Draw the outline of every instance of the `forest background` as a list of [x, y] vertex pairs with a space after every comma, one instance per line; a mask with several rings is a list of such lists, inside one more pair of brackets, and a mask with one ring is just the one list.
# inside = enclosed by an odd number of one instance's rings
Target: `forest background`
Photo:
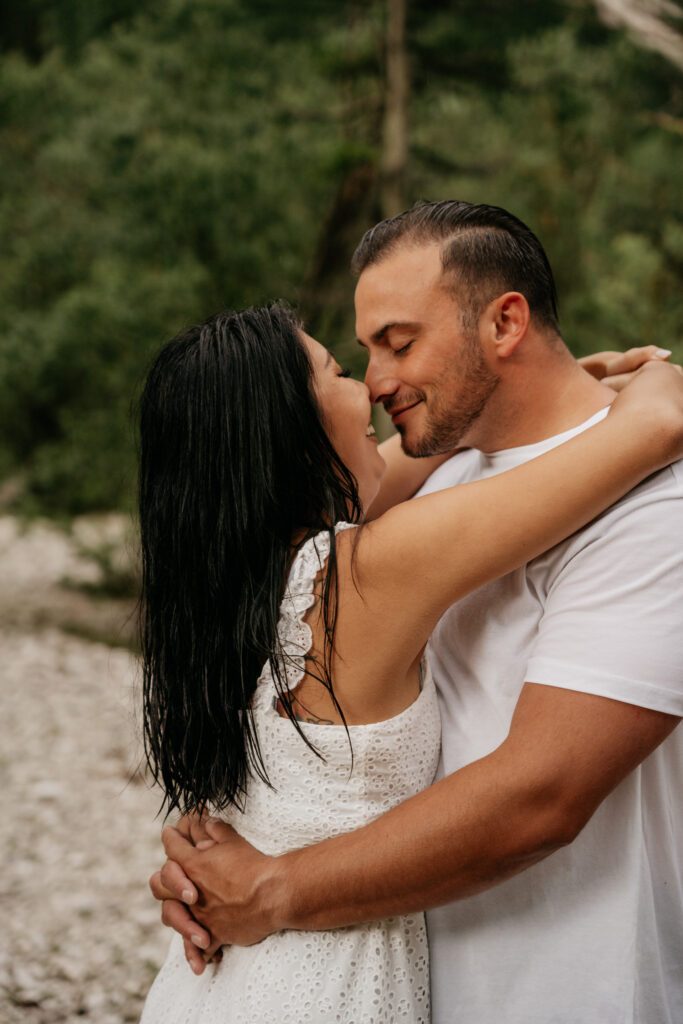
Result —
[[59, 517], [132, 506], [135, 484], [135, 440], [131, 409], [152, 352], [180, 329], [222, 308], [237, 308], [282, 296], [297, 304], [310, 330], [358, 374], [363, 364], [354, 339], [349, 256], [365, 228], [422, 198], [461, 198], [506, 206], [540, 235], [557, 276], [563, 332], [575, 354], [654, 342], [683, 360], [683, 195], [681, 167], [683, 136], [683, 9], [673, 0], [420, 0], [164, 0], [25, 0], [0, 12], [0, 182], [0, 506]]
[[0, 719], [4, 726], [0, 776], [7, 826], [0, 835], [0, 898], [5, 914], [0, 946], [0, 1020], [5, 1024], [133, 1024], [168, 943], [145, 881], [160, 864], [158, 794], [144, 773], [140, 740], [140, 681], [135, 659], [137, 563], [134, 535], [135, 431], [132, 409], [152, 353], [183, 327], [216, 312], [282, 296], [297, 304], [311, 331], [359, 376], [364, 364], [354, 336], [349, 256], [366, 227], [420, 199], [458, 198], [504, 205], [540, 234], [557, 275], [563, 333], [576, 354], [649, 342], [669, 349], [683, 363], [683, 4], [668, 0], [249, 0], [23, 0], [0, 5]]

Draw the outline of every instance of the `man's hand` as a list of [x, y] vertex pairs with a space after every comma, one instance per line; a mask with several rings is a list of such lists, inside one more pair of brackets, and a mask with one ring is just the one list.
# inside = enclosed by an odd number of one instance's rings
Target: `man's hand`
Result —
[[222, 944], [250, 945], [261, 940], [277, 929], [277, 924], [271, 919], [265, 898], [272, 885], [270, 866], [274, 863], [273, 859], [257, 851], [228, 825], [209, 819], [202, 827], [203, 838], [195, 844], [179, 829], [168, 827], [163, 830], [162, 839], [168, 859], [164, 867], [151, 878], [150, 887], [154, 896], [163, 901], [162, 921], [183, 936], [187, 959], [195, 973], [201, 973], [206, 962], [212, 958]]
[[[184, 935], [185, 954], [189, 965], [196, 974], [201, 974], [207, 962], [220, 960], [220, 951], [216, 951], [217, 944], [213, 943], [210, 934], [197, 923], [186, 906], [195, 904], [198, 899], [197, 889], [178, 864], [167, 861], [162, 870], [154, 873], [148, 882], [154, 896], [162, 902], [162, 922]], [[176, 826], [178, 832], [199, 850], [215, 844], [206, 830], [206, 816], [192, 814], [181, 817]], [[206, 951], [202, 956], [201, 949]]]
[[667, 360], [671, 355], [671, 351], [651, 345], [642, 347], [632, 348], [625, 352], [613, 351], [606, 351], [592, 354], [578, 360], [581, 366], [594, 377], [616, 391], [620, 391], [628, 382], [631, 378], [633, 373], [646, 363], [652, 360]]

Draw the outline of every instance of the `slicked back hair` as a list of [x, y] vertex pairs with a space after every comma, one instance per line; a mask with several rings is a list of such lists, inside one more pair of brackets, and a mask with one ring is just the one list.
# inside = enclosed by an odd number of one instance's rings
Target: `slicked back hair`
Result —
[[435, 242], [440, 244], [445, 286], [462, 305], [465, 320], [473, 326], [487, 304], [505, 291], [520, 291], [528, 302], [532, 319], [538, 327], [560, 336], [555, 283], [547, 257], [539, 240], [523, 222], [500, 207], [455, 200], [445, 200], [436, 202], [422, 202], [398, 215], [379, 223], [365, 233], [352, 258], [352, 270], [357, 276], [370, 266], [379, 263], [402, 245], [420, 246]]

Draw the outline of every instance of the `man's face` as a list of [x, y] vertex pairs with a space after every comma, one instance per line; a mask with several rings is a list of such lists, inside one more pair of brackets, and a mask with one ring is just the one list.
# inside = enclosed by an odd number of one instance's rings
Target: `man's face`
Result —
[[360, 276], [355, 294], [357, 335], [369, 358], [365, 380], [373, 402], [382, 402], [401, 436], [403, 449], [412, 456], [424, 456], [449, 451], [460, 443], [477, 444], [477, 422], [499, 380], [487, 364], [477, 328], [464, 328], [462, 320], [462, 309], [443, 285], [440, 246], [435, 244], [400, 246], [378, 264], [368, 267]]

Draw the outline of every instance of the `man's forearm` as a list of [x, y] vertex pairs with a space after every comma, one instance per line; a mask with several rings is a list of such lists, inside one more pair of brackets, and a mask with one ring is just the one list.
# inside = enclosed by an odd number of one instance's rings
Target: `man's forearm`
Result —
[[189, 939], [198, 931], [187, 911], [178, 901], [189, 878], [201, 895], [198, 901], [190, 900], [192, 916], [206, 929], [204, 949], [225, 944], [248, 945], [283, 929], [328, 929], [425, 909], [471, 895], [505, 880], [554, 851], [573, 837], [552, 787], [538, 781], [538, 774], [511, 765], [518, 757], [505, 743], [498, 751], [438, 782], [361, 829], [279, 857], [269, 857], [257, 851], [225, 824], [207, 822], [207, 831], [216, 841], [211, 848], [201, 852], [173, 829], [165, 829], [163, 839], [169, 861], [151, 881], [153, 893], [161, 900], [172, 900], [163, 919]]
[[[258, 852], [226, 825], [206, 823], [215, 844], [203, 852], [193, 846], [174, 829], [165, 829], [162, 837], [169, 860], [152, 888], [158, 899], [179, 898], [185, 871], [201, 895], [199, 901], [191, 901], [191, 912], [213, 942], [210, 951], [222, 944], [248, 945], [283, 929], [328, 929], [426, 909], [477, 893], [511, 877], [571, 840], [582, 824], [567, 809], [557, 790], [532, 768], [519, 764], [519, 749], [510, 751], [508, 742], [491, 755], [464, 768], [413, 797], [361, 829], [279, 857], [270, 857]], [[190, 939], [196, 927], [182, 904], [172, 903], [164, 920]], [[182, 867], [180, 878], [172, 877]]]
[[509, 878], [573, 841], [603, 800], [677, 726], [677, 717], [605, 698], [527, 683], [519, 700], [508, 739], [490, 755], [455, 772], [362, 829], [285, 856], [271, 864], [271, 913], [276, 927], [314, 929], [335, 927], [429, 908], [473, 895]]
[[[276, 859], [260, 853], [225, 824], [206, 825], [215, 844], [201, 851], [173, 829], [164, 830], [164, 845], [169, 859], [152, 889], [159, 900], [180, 900], [185, 875], [194, 882], [201, 898], [190, 909], [217, 943], [250, 944], [281, 928], [326, 929], [424, 909], [472, 895], [506, 880], [573, 840], [608, 793], [676, 728], [677, 717], [597, 696], [536, 684], [525, 684], [508, 737], [497, 750], [440, 781], [363, 828]], [[196, 925], [181, 904], [170, 906], [167, 921], [190, 939]]]
[[519, 873], [571, 840], [575, 831], [557, 811], [553, 801], [539, 801], [531, 789], [522, 791], [517, 778], [514, 788], [501, 783], [499, 772], [492, 772], [491, 758], [485, 758], [439, 782], [363, 828], [276, 859], [272, 865], [265, 902], [270, 902], [274, 928], [325, 929], [426, 909], [475, 894]]

